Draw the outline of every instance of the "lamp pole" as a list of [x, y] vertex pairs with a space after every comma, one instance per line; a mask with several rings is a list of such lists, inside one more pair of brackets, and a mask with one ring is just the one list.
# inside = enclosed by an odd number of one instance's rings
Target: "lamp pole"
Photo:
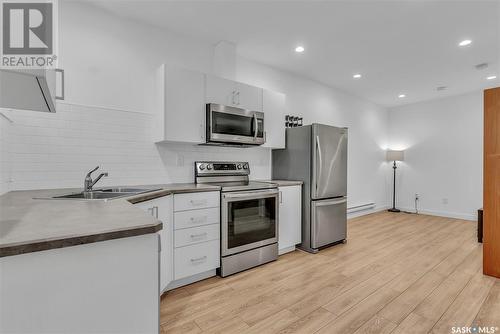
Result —
[[395, 202], [396, 184], [396, 169], [397, 167], [395, 159], [393, 162], [393, 207], [388, 210], [390, 212], [400, 212], [400, 210], [395, 207]]

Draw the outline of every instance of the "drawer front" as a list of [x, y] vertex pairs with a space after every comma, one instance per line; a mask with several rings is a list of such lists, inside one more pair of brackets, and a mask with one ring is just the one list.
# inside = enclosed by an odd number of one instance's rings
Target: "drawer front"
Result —
[[211, 208], [220, 206], [220, 194], [217, 190], [216, 192], [208, 192], [194, 193], [178, 194], [174, 195], [174, 211], [183, 211], [196, 209]]
[[215, 224], [219, 224], [220, 220], [220, 213], [219, 208], [211, 208], [207, 209], [194, 210], [177, 212], [174, 215], [174, 229], [182, 229], [195, 227], [203, 225]]
[[207, 271], [215, 269], [220, 266], [220, 240], [214, 240], [203, 243], [174, 249], [174, 264], [175, 280], [181, 279], [187, 277]]
[[214, 224], [210, 225], [178, 230], [175, 231], [175, 247], [181, 247], [208, 241], [216, 240], [220, 239], [220, 224]]

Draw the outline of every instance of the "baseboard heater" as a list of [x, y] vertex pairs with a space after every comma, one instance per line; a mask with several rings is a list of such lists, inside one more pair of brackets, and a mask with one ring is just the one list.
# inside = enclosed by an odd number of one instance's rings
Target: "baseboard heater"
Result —
[[351, 213], [361, 211], [367, 210], [375, 208], [375, 203], [366, 203], [368, 204], [364, 204], [350, 207], [347, 208], [347, 213]]

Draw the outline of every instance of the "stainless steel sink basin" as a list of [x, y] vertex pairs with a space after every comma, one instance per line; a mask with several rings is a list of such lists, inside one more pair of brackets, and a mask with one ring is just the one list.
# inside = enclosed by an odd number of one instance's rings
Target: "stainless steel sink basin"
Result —
[[112, 187], [108, 188], [96, 189], [96, 191], [108, 193], [132, 193], [136, 194], [141, 193], [153, 191], [158, 189], [146, 189], [136, 188], [118, 187]]
[[76, 199], [95, 200], [99, 200], [115, 198], [125, 196], [129, 196], [134, 194], [135, 193], [113, 192], [109, 192], [94, 191], [90, 192], [85, 192], [69, 194], [58, 196], [51, 197], [54, 199]]
[[161, 188], [151, 189], [136, 188], [122, 187], [110, 187], [108, 188], [97, 189], [89, 192], [82, 192], [66, 194], [54, 196], [47, 198], [39, 198], [42, 199], [63, 199], [86, 200], [104, 200], [117, 198], [131, 196], [144, 193], [155, 191]]

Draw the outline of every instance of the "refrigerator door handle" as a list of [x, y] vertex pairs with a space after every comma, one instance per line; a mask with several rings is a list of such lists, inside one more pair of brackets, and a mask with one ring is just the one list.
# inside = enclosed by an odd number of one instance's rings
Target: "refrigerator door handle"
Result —
[[345, 203], [347, 202], [347, 198], [343, 197], [345, 198], [338, 199], [334, 199], [330, 201], [322, 201], [314, 205], [317, 207], [326, 206], [332, 205]]
[[318, 196], [317, 192], [318, 190], [318, 180], [321, 180], [321, 170], [322, 162], [321, 149], [320, 140], [318, 135], [316, 135], [316, 148], [318, 160], [316, 163], [316, 169], [315, 182], [316, 196]]

